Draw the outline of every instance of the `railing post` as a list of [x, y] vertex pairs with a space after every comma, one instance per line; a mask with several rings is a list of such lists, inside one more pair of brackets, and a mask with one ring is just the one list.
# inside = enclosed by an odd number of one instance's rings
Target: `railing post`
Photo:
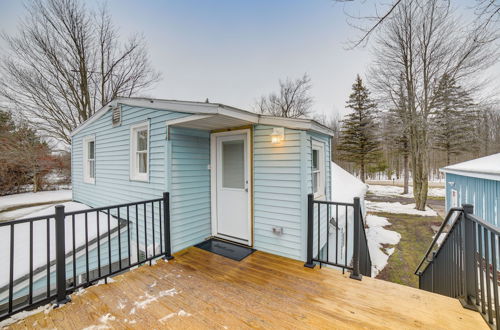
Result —
[[463, 204], [462, 207], [464, 211], [462, 214], [463, 228], [463, 236], [464, 266], [463, 282], [464, 290], [464, 296], [461, 300], [464, 307], [470, 308], [475, 310], [474, 304], [471, 297], [475, 297], [475, 260], [476, 242], [473, 234], [474, 230], [474, 223], [468, 218], [467, 214], [473, 214], [473, 205], [469, 204]]
[[361, 212], [360, 201], [359, 197], [355, 197], [354, 200], [353, 215], [354, 227], [353, 250], [353, 256], [352, 260], [353, 266], [353, 270], [349, 278], [360, 280], [362, 279], [362, 275], [360, 273], [359, 268], [360, 246], [361, 220]]
[[164, 259], [169, 260], [173, 259], [173, 255], [172, 257], [171, 252], [170, 219], [170, 211], [169, 192], [164, 192], [163, 195], [164, 220], [164, 232], [165, 252]]
[[[65, 240], [65, 211], [63, 205], [55, 205], [55, 222], [56, 256], [56, 283], [57, 293], [56, 304], [61, 305], [66, 303], [70, 301], [70, 297], [66, 295], [66, 275]], [[47, 276], [51, 276], [48, 273]]]
[[307, 220], [307, 260], [304, 266], [310, 268], [314, 268], [315, 266], [312, 259], [313, 259], [313, 246], [314, 214], [313, 215], [314, 207], [313, 203], [314, 199], [314, 195], [312, 194], [308, 194], [308, 199], [307, 203], [308, 207]]

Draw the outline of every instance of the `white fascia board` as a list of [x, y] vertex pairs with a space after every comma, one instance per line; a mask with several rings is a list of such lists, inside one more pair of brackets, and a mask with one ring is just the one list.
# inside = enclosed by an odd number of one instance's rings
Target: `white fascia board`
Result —
[[312, 120], [307, 119], [289, 118], [266, 116], [227, 106], [221, 104], [181, 101], [140, 98], [121, 98], [119, 97], [110, 102], [100, 109], [90, 118], [74, 130], [70, 135], [73, 136], [92, 123], [101, 117], [114, 106], [118, 104], [151, 109], [166, 110], [174, 112], [189, 113], [196, 115], [214, 115], [219, 114], [243, 120], [251, 123], [276, 126], [283, 126], [288, 128], [304, 130], [312, 130], [326, 135], [333, 136], [333, 132], [329, 129]]
[[327, 128], [313, 121], [308, 119], [287, 118], [263, 116], [259, 120], [259, 124], [265, 125], [278, 126], [283, 126], [289, 128], [309, 131], [309, 130], [318, 132], [326, 135], [333, 136], [333, 132]]
[[150, 109], [167, 110], [175, 112], [192, 113], [217, 114], [218, 104], [188, 102], [151, 99], [120, 98], [116, 101], [121, 104], [126, 105], [137, 107], [149, 108]]
[[215, 116], [213, 115], [189, 115], [191, 116], [187, 116], [180, 118], [169, 120], [168, 120], [164, 123], [168, 126], [171, 126], [180, 124], [196, 120], [199, 120], [209, 118]]
[[254, 113], [249, 112], [237, 109], [220, 106], [218, 110], [219, 114], [235, 118], [254, 123], [258, 123], [259, 121], [259, 115]]
[[454, 170], [443, 168], [441, 168], [440, 171], [447, 174], [453, 174], [462, 176], [471, 177], [490, 180], [496, 181], [500, 181], [500, 174], [490, 173], [485, 173], [472, 171], [458, 170]]

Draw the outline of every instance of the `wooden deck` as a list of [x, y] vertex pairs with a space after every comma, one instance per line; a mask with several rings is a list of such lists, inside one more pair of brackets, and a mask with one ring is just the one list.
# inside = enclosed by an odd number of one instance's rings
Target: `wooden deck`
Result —
[[350, 280], [347, 275], [332, 269], [308, 269], [300, 262], [257, 251], [242, 261], [238, 262], [195, 248], [189, 248], [175, 255], [175, 259], [169, 262], [160, 261], [154, 266], [144, 266], [114, 278], [112, 283], [90, 287], [82, 293], [72, 294], [72, 302], [49, 312], [33, 315], [11, 326], [13, 328], [44, 328], [79, 329], [87, 327], [100, 328], [180, 328], [218, 328], [222, 329], [255, 327], [260, 328], [369, 328], [482, 329], [489, 329], [479, 314], [462, 308], [457, 300], [380, 280], [364, 277], [362, 281]]

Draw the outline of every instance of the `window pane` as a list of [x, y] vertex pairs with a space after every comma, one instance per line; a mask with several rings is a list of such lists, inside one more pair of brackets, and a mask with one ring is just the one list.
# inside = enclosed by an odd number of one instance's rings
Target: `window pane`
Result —
[[88, 158], [90, 159], [94, 159], [95, 157], [95, 141], [89, 141], [88, 144]]
[[230, 141], [222, 142], [222, 183], [223, 187], [228, 188], [244, 189], [244, 182], [245, 178], [244, 171], [244, 140], [238, 140], [236, 141]]
[[319, 154], [318, 150], [313, 150], [312, 153], [312, 163], [313, 163], [312, 165], [314, 170], [318, 169], [318, 158]]
[[142, 130], [137, 132], [137, 151], [143, 151], [147, 150], [148, 140], [148, 134], [147, 130]]
[[147, 173], [147, 158], [148, 154], [143, 152], [144, 153], [138, 153], [137, 158], [138, 156], [139, 167], [138, 165], [139, 173]]
[[313, 193], [314, 193], [318, 192], [319, 188], [318, 187], [318, 183], [319, 179], [318, 181], [319, 173], [317, 172], [315, 173], [313, 173]]
[[95, 162], [94, 160], [90, 160], [89, 163], [89, 177], [93, 179], [95, 178]]

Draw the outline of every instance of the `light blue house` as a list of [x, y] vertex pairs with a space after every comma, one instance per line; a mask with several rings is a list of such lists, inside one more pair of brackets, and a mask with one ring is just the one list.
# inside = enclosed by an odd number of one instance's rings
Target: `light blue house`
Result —
[[312, 193], [319, 199], [331, 199], [330, 154], [332, 131], [312, 120], [281, 118], [261, 115], [220, 104], [137, 98], [117, 98], [101, 109], [72, 133], [72, 168], [73, 200], [95, 207], [160, 198], [164, 191], [170, 192], [171, 204], [171, 236], [173, 253], [212, 237], [217, 237], [249, 246], [259, 250], [300, 260], [306, 260], [307, 224], [307, 194]]
[[445, 167], [440, 170], [446, 174], [446, 209], [448, 210], [452, 207], [460, 206], [465, 203], [474, 205], [474, 214], [488, 222], [500, 227], [500, 153], [476, 159]]

